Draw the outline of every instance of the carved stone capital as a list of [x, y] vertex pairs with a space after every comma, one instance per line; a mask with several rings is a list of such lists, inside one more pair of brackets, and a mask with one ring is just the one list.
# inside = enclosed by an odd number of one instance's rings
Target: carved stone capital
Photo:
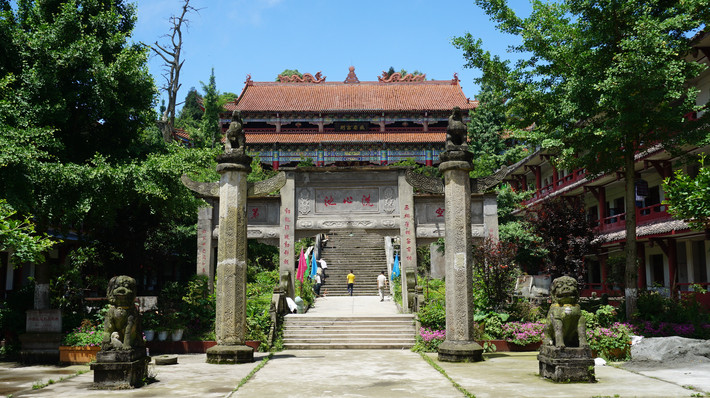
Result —
[[457, 161], [461, 161], [471, 163], [473, 159], [473, 154], [467, 150], [467, 146], [462, 145], [460, 146], [453, 146], [450, 150], [447, 146], [447, 151], [440, 153], [440, 158], [442, 162]]

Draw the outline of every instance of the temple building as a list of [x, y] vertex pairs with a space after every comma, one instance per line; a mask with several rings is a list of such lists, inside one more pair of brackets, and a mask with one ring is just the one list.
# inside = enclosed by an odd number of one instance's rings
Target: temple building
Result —
[[294, 166], [308, 157], [317, 166], [385, 165], [412, 158], [419, 164], [432, 165], [438, 163], [439, 154], [444, 150], [447, 120], [455, 106], [461, 108], [466, 116], [478, 104], [464, 95], [456, 73], [452, 80], [427, 80], [425, 75], [384, 74], [375, 81], [359, 81], [352, 66], [343, 82], [326, 82], [326, 76], [306, 74], [300, 76], [279, 76], [279, 82], [254, 82], [249, 75], [239, 98], [225, 105], [225, 112], [220, 117], [224, 132], [228, 128], [233, 110], [240, 110], [249, 151], [258, 155], [264, 165], [277, 169], [282, 166]]

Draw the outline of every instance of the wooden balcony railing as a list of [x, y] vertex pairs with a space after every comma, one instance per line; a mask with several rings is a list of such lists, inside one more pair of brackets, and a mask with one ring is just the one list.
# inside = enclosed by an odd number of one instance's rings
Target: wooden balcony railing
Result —
[[[670, 214], [667, 211], [667, 206], [660, 203], [641, 208], [635, 207], [636, 215], [636, 225], [640, 226], [657, 221], [668, 220], [672, 218]], [[619, 213], [597, 221], [597, 232], [602, 233], [608, 233], [623, 230], [625, 226], [626, 213]]]

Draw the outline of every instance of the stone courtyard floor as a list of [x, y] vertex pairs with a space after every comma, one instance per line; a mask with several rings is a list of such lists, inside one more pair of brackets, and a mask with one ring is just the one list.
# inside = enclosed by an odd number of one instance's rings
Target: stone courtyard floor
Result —
[[[596, 366], [597, 383], [555, 384], [538, 378], [536, 353], [488, 353], [484, 362], [466, 364], [438, 362], [435, 354], [427, 354], [446, 374], [439, 372], [418, 354], [405, 350], [288, 350], [277, 353], [243, 385], [237, 389], [241, 381], [257, 368], [267, 354], [257, 352], [253, 363], [237, 365], [206, 365], [204, 354], [180, 355], [178, 365], [155, 366], [157, 382], [135, 390], [109, 391], [90, 390], [94, 374], [85, 366], [19, 366], [13, 363], [0, 363], [0, 393], [14, 397], [295, 397], [464, 397], [464, 393], [455, 387], [454, 382], [474, 397], [679, 397], [702, 396], [710, 392], [710, 364], [696, 364], [686, 367], [629, 371], [611, 366]], [[32, 389], [33, 384], [46, 384], [51, 378], [54, 382], [40, 389]], [[88, 372], [73, 377], [79, 370]]]

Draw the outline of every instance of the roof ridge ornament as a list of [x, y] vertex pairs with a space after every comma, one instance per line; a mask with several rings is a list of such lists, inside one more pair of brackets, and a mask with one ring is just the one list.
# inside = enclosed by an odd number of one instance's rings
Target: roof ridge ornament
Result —
[[344, 82], [345, 83], [347, 84], [352, 83], [360, 83], [360, 82], [354, 71], [355, 67], [354, 66], [350, 66], [349, 68], [349, 72]]
[[453, 74], [452, 85], [455, 85], [459, 83], [460, 79], [458, 78], [458, 74], [456, 73]]
[[281, 83], [321, 83], [326, 81], [326, 77], [321, 77], [322, 75], [321, 70], [315, 74], [315, 76], [309, 73], [304, 73], [302, 77], [300, 77], [297, 75], [279, 75], [278, 78]]
[[398, 72], [393, 73], [392, 75], [388, 75], [387, 71], [383, 71], [382, 76], [378, 76], [378, 81], [383, 83], [406, 82], [418, 82], [426, 80], [426, 74], [415, 75], [407, 73], [406, 75], [402, 76], [402, 74]]

